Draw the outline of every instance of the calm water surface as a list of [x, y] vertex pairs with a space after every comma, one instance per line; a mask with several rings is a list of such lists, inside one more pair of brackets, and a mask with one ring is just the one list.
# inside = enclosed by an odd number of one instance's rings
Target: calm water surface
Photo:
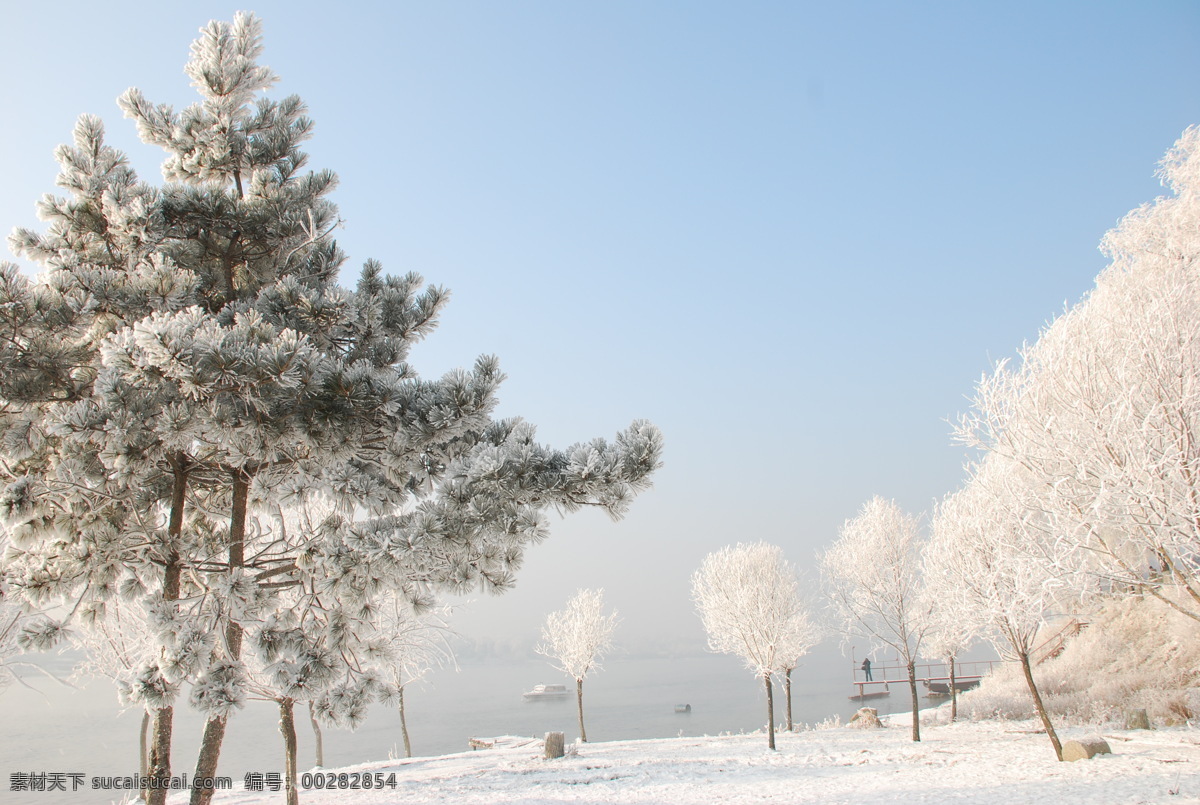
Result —
[[[586, 728], [591, 741], [709, 735], [755, 731], [766, 726], [765, 687], [735, 659], [714, 654], [675, 659], [613, 658], [584, 682]], [[20, 793], [10, 791], [10, 775], [15, 772], [82, 772], [86, 777], [136, 774], [140, 711], [120, 711], [111, 684], [95, 679], [74, 690], [38, 680], [36, 693], [14, 684], [3, 693], [5, 729], [0, 734], [0, 802], [43, 805], [120, 802], [120, 794], [99, 791]], [[508, 735], [540, 737], [549, 731], [563, 731], [570, 742], [578, 736], [573, 684], [542, 660], [465, 663], [460, 670], [441, 670], [405, 694], [414, 755], [431, 755], [467, 751], [469, 738]], [[246, 772], [281, 772], [284, 766], [275, 704], [251, 701], [231, 719], [218, 771], [239, 783]], [[859, 705], [849, 700], [850, 661], [833, 654], [816, 658], [793, 674], [794, 720], [811, 724], [838, 714], [844, 721]], [[402, 756], [403, 748], [397, 711], [379, 705], [357, 731], [323, 730], [327, 768]], [[176, 711], [172, 773], [191, 772], [203, 724], [199, 715], [183, 706]], [[301, 769], [315, 765], [314, 742], [304, 707], [296, 710]], [[538, 683], [565, 683], [573, 695], [558, 701], [525, 701], [520, 694]], [[908, 709], [904, 689], [869, 703], [883, 712]], [[783, 722], [783, 692], [776, 691], [776, 721]], [[691, 704], [691, 713], [675, 713], [676, 704]]]

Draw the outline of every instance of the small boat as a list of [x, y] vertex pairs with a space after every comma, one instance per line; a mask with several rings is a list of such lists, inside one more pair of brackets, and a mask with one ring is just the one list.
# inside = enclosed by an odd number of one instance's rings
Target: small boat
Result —
[[[927, 682], [926, 685], [928, 692], [926, 697], [946, 697], [950, 696], [950, 687], [948, 683], [931, 682]], [[966, 680], [956, 680], [954, 688], [958, 691], [965, 691], [970, 690], [978, 686], [980, 679], [968, 679]]]
[[531, 691], [523, 693], [523, 697], [527, 700], [552, 699], [564, 698], [570, 695], [565, 685], [559, 684], [537, 684]]
[[674, 708], [675, 713], [682, 714], [690, 714], [692, 710], [691, 704], [676, 704]]

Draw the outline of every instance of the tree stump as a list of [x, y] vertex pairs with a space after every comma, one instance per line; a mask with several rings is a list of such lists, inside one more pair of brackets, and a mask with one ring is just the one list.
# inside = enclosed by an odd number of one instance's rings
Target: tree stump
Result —
[[1100, 754], [1112, 754], [1108, 743], [1098, 736], [1084, 738], [1065, 742], [1062, 746], [1062, 761], [1071, 761], [1089, 759]]
[[1125, 729], [1130, 730], [1140, 729], [1147, 730], [1151, 729], [1146, 709], [1135, 709], [1127, 712], [1125, 722]]
[[554, 759], [563, 757], [565, 753], [565, 736], [563, 732], [548, 732], [545, 736], [545, 749], [544, 756], [548, 759]]

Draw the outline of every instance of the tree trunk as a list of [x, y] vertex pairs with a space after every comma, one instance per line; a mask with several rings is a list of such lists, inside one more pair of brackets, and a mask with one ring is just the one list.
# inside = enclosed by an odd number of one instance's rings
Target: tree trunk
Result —
[[[230, 572], [244, 566], [244, 541], [250, 478], [244, 471], [234, 469], [231, 473], [232, 479], [232, 501], [228, 551]], [[210, 716], [206, 722], [194, 776], [194, 783], [215, 777], [227, 722], [227, 716]], [[226, 650], [228, 658], [232, 660], [240, 659], [243, 630], [241, 624], [230, 620], [226, 628]], [[190, 805], [210, 805], [213, 793], [210, 787], [192, 787]]]
[[149, 790], [148, 805], [165, 805], [166, 797], [169, 792], [170, 759], [173, 725], [173, 706], [155, 709], [153, 723], [153, 738], [150, 749], [150, 765], [149, 776], [151, 780], [151, 786]]
[[791, 674], [793, 669], [788, 668], [785, 672], [785, 691], [786, 713], [786, 728], [788, 732], [794, 731], [792, 701], [792, 691]]
[[404, 686], [399, 687], [398, 702], [398, 706], [401, 724], [402, 733], [406, 758], [411, 758], [412, 756], [410, 737], [407, 727], [404, 694]]
[[323, 737], [320, 725], [316, 719], [312, 701], [308, 701], [308, 711], [310, 723], [314, 734], [316, 763], [316, 767], [324, 767], [323, 744]]
[[579, 727], [580, 737], [580, 741], [586, 743], [587, 741], [586, 732], [584, 724], [583, 705], [583, 678], [577, 678], [577, 704]]
[[285, 753], [285, 785], [287, 805], [298, 805], [299, 801], [297, 783], [297, 739], [294, 721], [294, 699], [285, 697], [278, 700], [280, 711], [279, 729], [283, 737]]
[[[182, 534], [188, 477], [187, 458], [181, 454], [173, 454], [170, 459], [173, 476], [171, 506], [168, 525], [168, 541], [163, 580], [163, 600], [172, 610], [180, 595], [181, 567], [177, 553], [178, 539]], [[153, 734], [150, 750], [148, 775], [152, 781], [148, 794], [147, 805], [165, 805], [171, 774], [171, 750], [173, 727], [173, 705], [155, 709], [153, 716]]]
[[[149, 747], [149, 730], [151, 718], [149, 710], [143, 710], [139, 738], [139, 763], [140, 775], [143, 780], [148, 779], [149, 765], [149, 759], [148, 755]], [[141, 789], [141, 798], [144, 802], [148, 802], [149, 796], [149, 790], [146, 786]]]
[[248, 498], [251, 478], [247, 473], [241, 470], [233, 470], [231, 474], [232, 486], [232, 501], [230, 519], [230, 527], [228, 551], [229, 555], [229, 569], [231, 573], [236, 569], [244, 566], [245, 543], [245, 531], [248, 509]]
[[915, 743], [920, 741], [919, 701], [915, 673], [915, 662], [909, 662], [907, 666], [909, 684], [910, 688], [912, 709], [912, 739]]
[[766, 687], [768, 719], [768, 747], [772, 750], [776, 750], [774, 717], [773, 710], [773, 687], [770, 673], [767, 673], [764, 677]]
[[[207, 719], [203, 732], [201, 745], [192, 782], [197, 784], [209, 780], [215, 776], [227, 721], [225, 717], [213, 717]], [[194, 785], [191, 790], [190, 805], [209, 805], [213, 791], [202, 785]]]
[[955, 669], [955, 657], [951, 656], [949, 659], [950, 683], [950, 689], [952, 701], [951, 716], [951, 721], [954, 722], [957, 718], [957, 695]]
[[1019, 652], [1018, 654], [1026, 681], [1034, 701], [1035, 707], [1051, 742], [1058, 760], [1062, 761], [1062, 747], [1056, 732], [1051, 722], [1033, 678], [1028, 652]]

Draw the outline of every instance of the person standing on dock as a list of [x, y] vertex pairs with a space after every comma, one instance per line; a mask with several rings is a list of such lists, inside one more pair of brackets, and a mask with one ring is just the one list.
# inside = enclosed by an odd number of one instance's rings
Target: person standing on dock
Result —
[[864, 658], [861, 667], [864, 673], [865, 681], [873, 681], [872, 677], [871, 664], [869, 658]]

